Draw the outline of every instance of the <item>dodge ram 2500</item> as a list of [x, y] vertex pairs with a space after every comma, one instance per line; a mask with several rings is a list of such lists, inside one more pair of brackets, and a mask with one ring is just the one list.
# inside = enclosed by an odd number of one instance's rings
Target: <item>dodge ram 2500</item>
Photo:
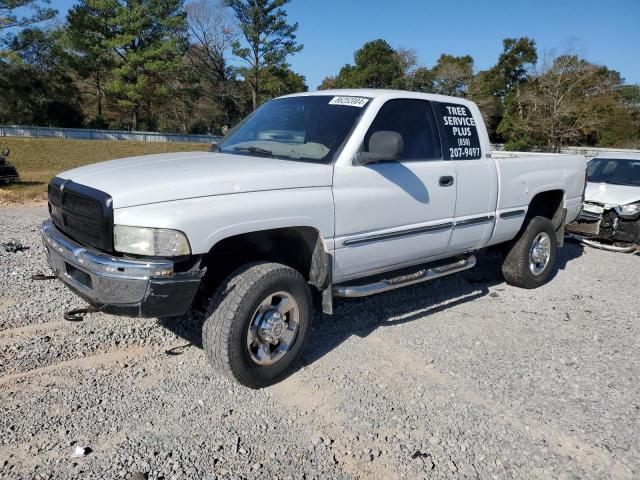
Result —
[[400, 91], [364, 89], [325, 91], [287, 96], [267, 102], [227, 134], [211, 152], [155, 155], [104, 162], [61, 173], [51, 180], [48, 192], [50, 219], [40, 227], [50, 264], [60, 280], [95, 308], [115, 314], [151, 317], [179, 316], [194, 308], [204, 310], [203, 346], [213, 368], [248, 386], [257, 388], [277, 381], [295, 360], [309, 335], [314, 303], [330, 315], [334, 297], [362, 297], [473, 268], [477, 249], [504, 244], [503, 274], [508, 283], [525, 289], [541, 286], [553, 271], [557, 248], [563, 244], [565, 224], [577, 218], [583, 204], [586, 164], [582, 156], [525, 154], [505, 158], [493, 152], [478, 106], [464, 99]]

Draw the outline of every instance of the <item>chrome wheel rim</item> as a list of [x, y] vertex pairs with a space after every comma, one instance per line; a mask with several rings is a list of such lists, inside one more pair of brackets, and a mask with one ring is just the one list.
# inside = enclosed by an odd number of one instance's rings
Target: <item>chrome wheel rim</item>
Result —
[[541, 232], [535, 238], [531, 246], [529, 257], [529, 270], [535, 275], [540, 275], [546, 270], [551, 254], [551, 241], [549, 235], [545, 232]]
[[271, 365], [281, 360], [292, 347], [296, 339], [299, 327], [300, 311], [299, 307], [293, 296], [286, 292], [278, 292], [265, 297], [254, 313], [247, 334], [246, 344], [251, 360], [255, 363], [262, 366]]

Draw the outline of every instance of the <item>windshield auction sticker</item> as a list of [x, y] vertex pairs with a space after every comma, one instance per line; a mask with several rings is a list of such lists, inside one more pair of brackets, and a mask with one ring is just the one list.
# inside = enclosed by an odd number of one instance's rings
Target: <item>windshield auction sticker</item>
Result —
[[334, 105], [351, 106], [361, 108], [367, 104], [368, 100], [367, 98], [356, 97], [342, 96], [335, 96], [329, 103], [329, 105]]
[[465, 105], [437, 102], [432, 102], [437, 118], [442, 144], [443, 154], [443, 158], [449, 160], [458, 160], [477, 159], [481, 158], [481, 151], [479, 138], [475, 121], [469, 109]]

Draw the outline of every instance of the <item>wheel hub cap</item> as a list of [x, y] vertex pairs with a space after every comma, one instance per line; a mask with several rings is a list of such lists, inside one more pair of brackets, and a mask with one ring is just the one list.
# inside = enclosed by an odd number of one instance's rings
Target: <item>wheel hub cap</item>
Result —
[[535, 238], [531, 246], [529, 257], [529, 267], [531, 272], [535, 275], [539, 275], [544, 272], [548, 264], [551, 254], [551, 241], [549, 235], [545, 232], [541, 232]]
[[258, 365], [271, 365], [282, 359], [291, 348], [297, 337], [300, 313], [297, 303], [292, 295], [286, 292], [278, 292], [265, 298], [256, 309], [247, 333], [247, 348], [251, 360]]
[[274, 310], [269, 310], [263, 315], [263, 319], [258, 328], [258, 334], [260, 339], [263, 343], [267, 343], [275, 344], [279, 341], [287, 327], [283, 316], [278, 312]]

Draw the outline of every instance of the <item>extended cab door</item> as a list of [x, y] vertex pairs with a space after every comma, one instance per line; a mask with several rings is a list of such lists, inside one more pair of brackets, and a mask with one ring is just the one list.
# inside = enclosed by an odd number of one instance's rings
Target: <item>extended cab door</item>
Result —
[[456, 197], [456, 173], [452, 162], [443, 160], [435, 117], [429, 101], [416, 99], [391, 99], [382, 104], [362, 140], [361, 150], [367, 151], [370, 136], [377, 131], [396, 131], [403, 137], [404, 153], [398, 161], [371, 163], [364, 166], [355, 165], [350, 161], [336, 164], [334, 174], [335, 226], [336, 230], [334, 246], [334, 281], [341, 281], [358, 276], [391, 269], [441, 254], [447, 250], [452, 231]]
[[498, 184], [496, 166], [489, 154], [488, 140], [482, 118], [476, 106], [472, 111], [466, 104], [433, 101], [432, 104], [440, 134], [443, 158], [451, 162], [456, 172], [456, 204], [454, 216], [454, 227], [448, 249], [450, 253], [473, 250], [485, 245], [490, 238], [495, 221], [495, 211], [497, 202]]

